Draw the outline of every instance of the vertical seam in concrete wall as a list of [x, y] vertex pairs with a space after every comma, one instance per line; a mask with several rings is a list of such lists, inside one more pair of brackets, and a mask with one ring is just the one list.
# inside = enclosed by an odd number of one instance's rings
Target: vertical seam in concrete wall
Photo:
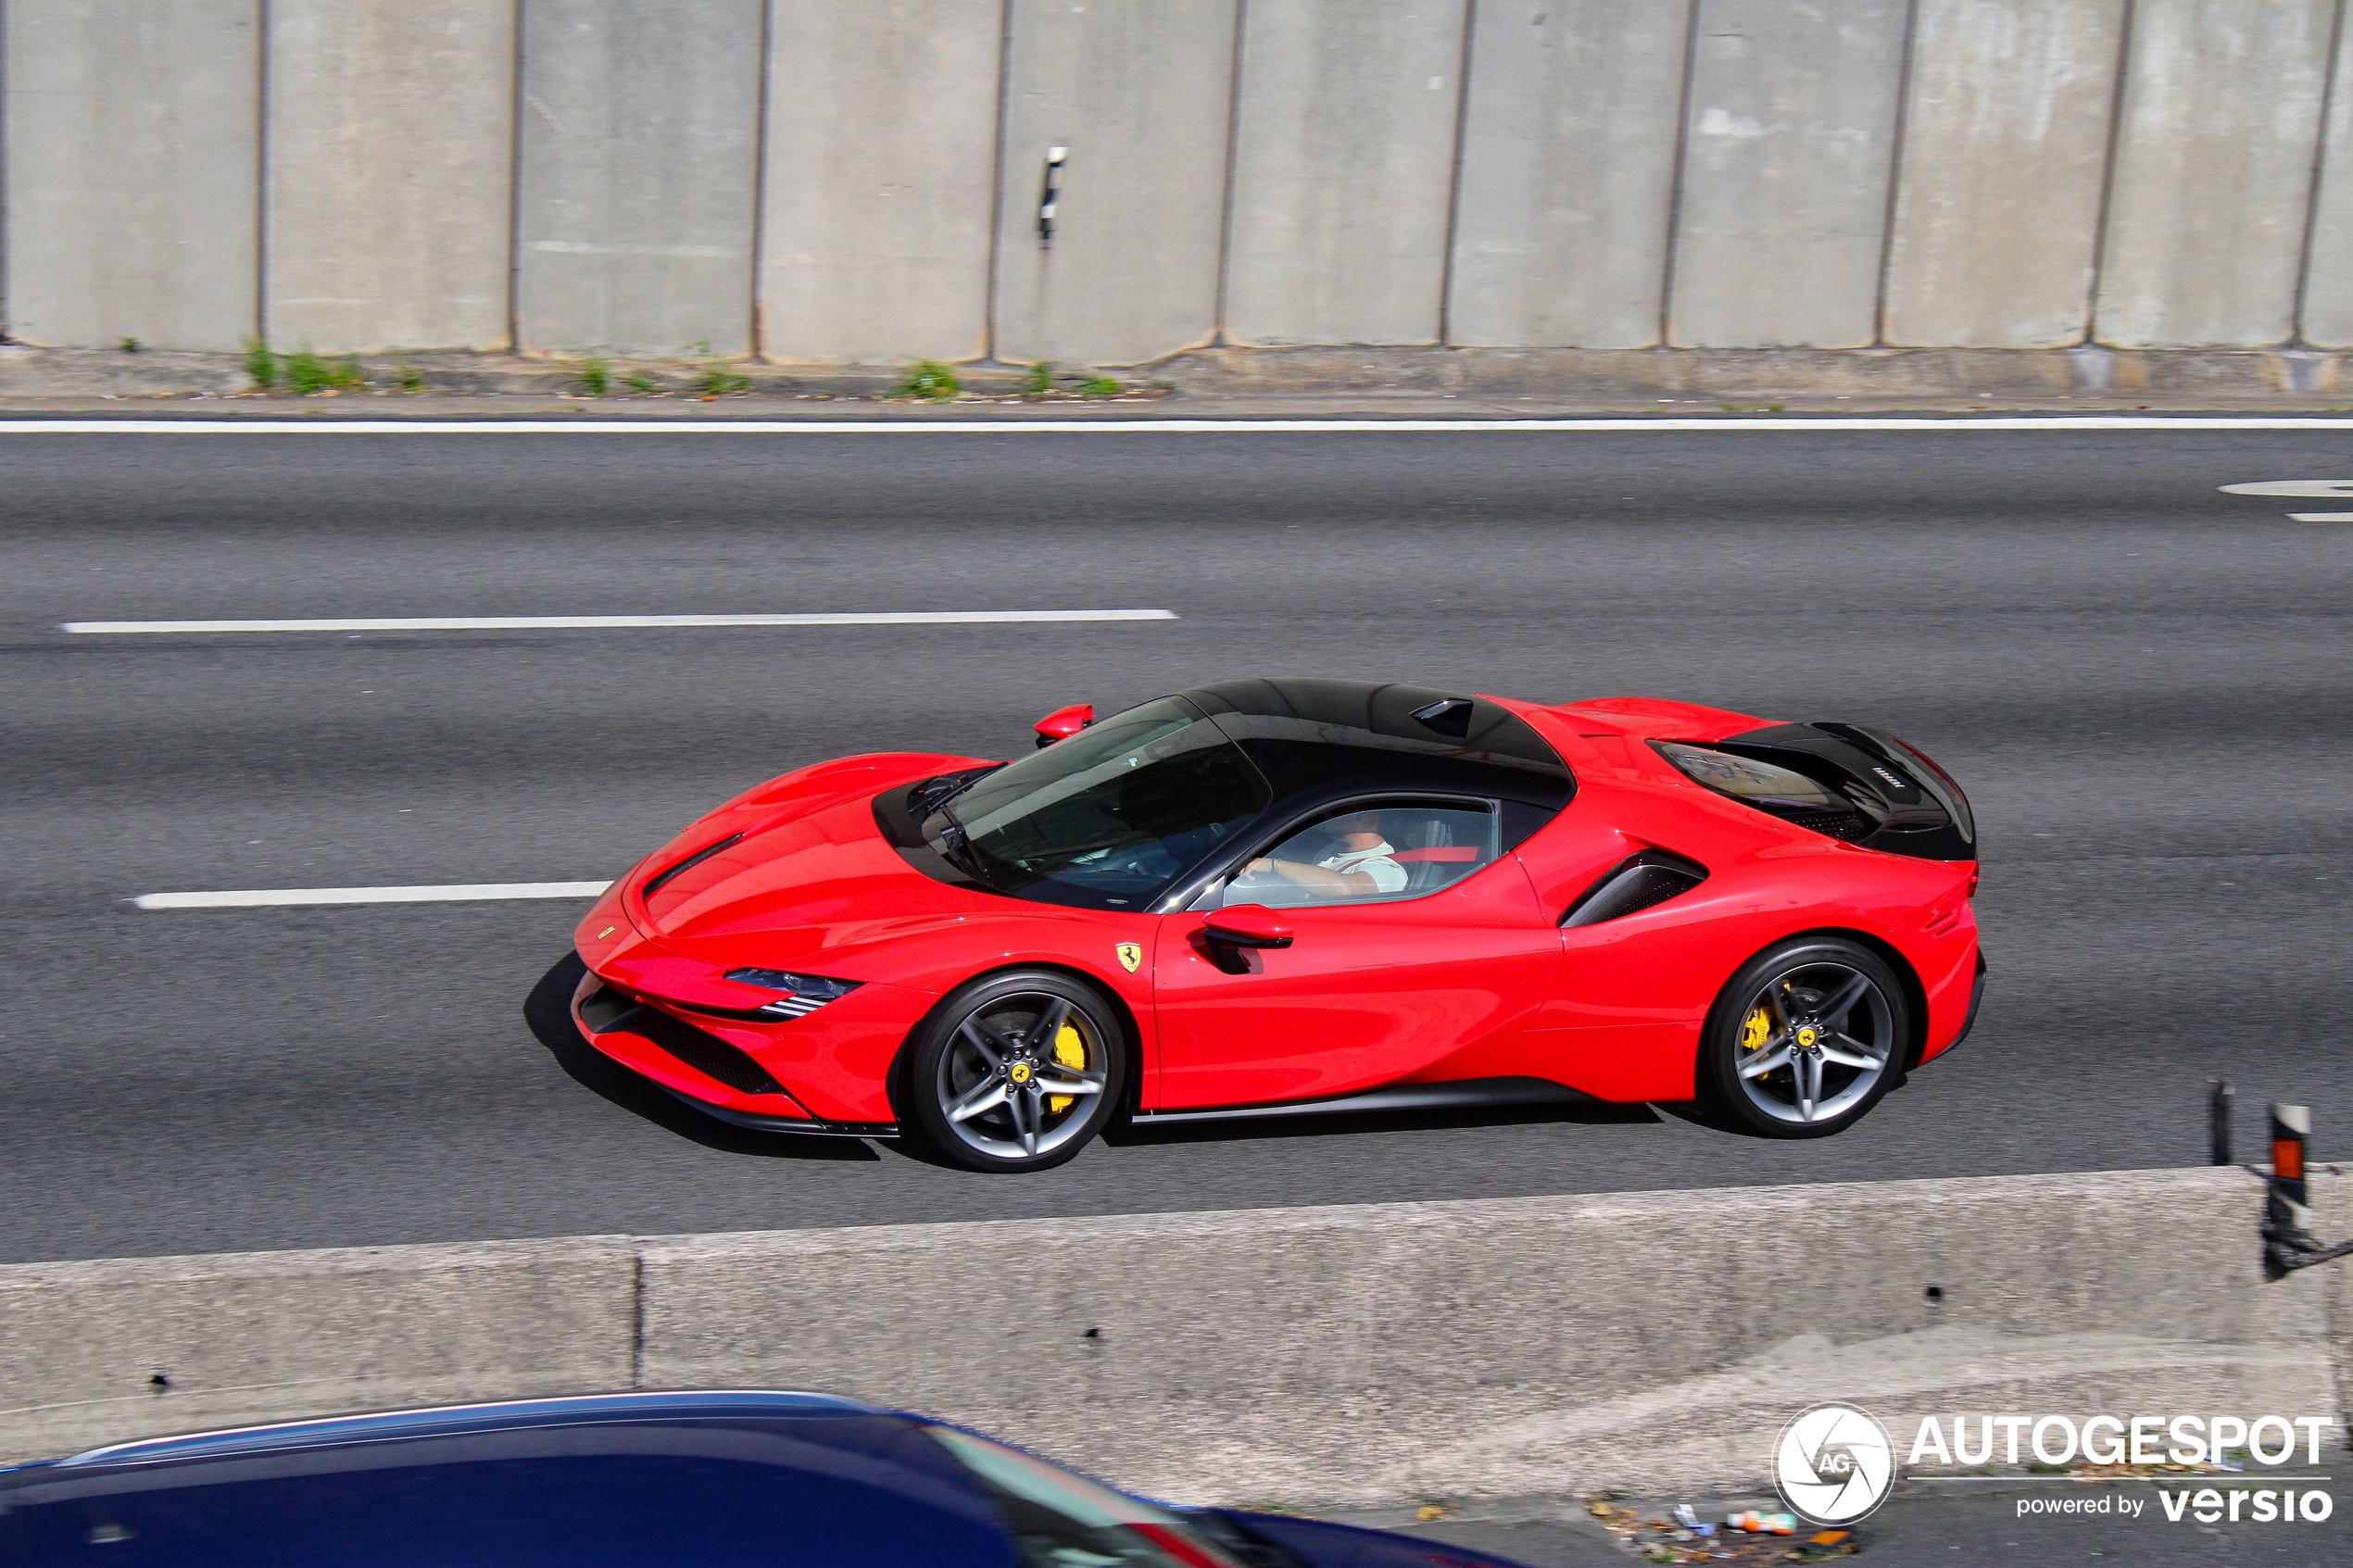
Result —
[[257, 190], [255, 255], [254, 342], [266, 345], [270, 341], [270, 245], [272, 202], [271, 123], [272, 98], [272, 56], [273, 0], [259, 0], [257, 6], [256, 154]]
[[1678, 260], [1680, 208], [1683, 198], [1700, 12], [1704, 0], [1689, 0], [1682, 76], [1678, 101], [1678, 115], [1669, 196], [1667, 207], [1665, 245], [1663, 248], [1662, 286], [1657, 330], [1657, 346], [1670, 346], [1675, 278]]
[[984, 332], [981, 361], [995, 364], [998, 345], [999, 296], [1002, 266], [1003, 229], [1009, 150], [1011, 73], [1013, 41], [1015, 0], [1001, 0], [999, 69], [992, 179], [992, 196], [986, 288]]
[[643, 1387], [646, 1312], [645, 1265], [642, 1241], [637, 1241], [632, 1247], [631, 1323], [629, 1371], [630, 1386], [634, 1389]]
[[511, 89], [510, 165], [510, 232], [506, 320], [509, 352], [520, 356], [523, 351], [520, 322], [521, 257], [525, 148], [527, 23], [528, 0], [514, 0], [512, 24]]
[[2086, 303], [2084, 345], [2097, 344], [2099, 337], [2098, 308], [2108, 245], [2114, 186], [2123, 129], [2124, 109], [2135, 17], [2135, 0], [2123, 0], [2106, 146]]
[[1248, 0], [1236, 0], [1233, 15], [1233, 35], [1229, 69], [1229, 91], [1224, 185], [1213, 328], [1209, 343], [1214, 346], [1228, 346], [1227, 326], [1232, 254], [1235, 228], [1240, 114], [1245, 66]]
[[2299, 257], [2290, 342], [2292, 346], [2303, 346], [2305, 312], [2315, 244], [2321, 195], [2338, 78], [2337, 63], [2342, 42], [2347, 0], [2339, 0], [2333, 13], [2319, 122], [2308, 191], [2307, 218]]
[[1919, 0], [1908, 0], [1899, 62], [1899, 71], [1888, 167], [1889, 174], [1882, 220], [1881, 253], [1874, 313], [1873, 346], [1885, 346], [1886, 313], [1903, 158], [1908, 120], [1908, 99], [1913, 72]]
[[0, 345], [8, 342], [9, 226], [8, 199], [10, 194], [7, 159], [8, 144], [6, 132], [10, 96], [6, 54], [7, 0], [0, 0]]
[[1441, 348], [1453, 346], [1452, 299], [1465, 162], [1468, 96], [1472, 68], [1478, 0], [1466, 0], [1457, 75], [1457, 101], [1440, 287], [1438, 344]]
[[750, 211], [749, 331], [750, 358], [765, 361], [768, 352], [767, 322], [764, 305], [765, 229], [768, 203], [769, 145], [773, 70], [774, 0], [762, 0], [761, 16]]

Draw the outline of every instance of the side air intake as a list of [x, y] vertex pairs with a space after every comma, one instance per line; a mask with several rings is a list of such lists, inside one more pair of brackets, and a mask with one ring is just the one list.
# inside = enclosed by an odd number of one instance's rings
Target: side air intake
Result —
[[1652, 849], [1635, 854], [1603, 874], [1571, 905], [1559, 922], [1563, 928], [1588, 926], [1625, 917], [1679, 896], [1700, 884], [1709, 874], [1705, 867], [1663, 850]]

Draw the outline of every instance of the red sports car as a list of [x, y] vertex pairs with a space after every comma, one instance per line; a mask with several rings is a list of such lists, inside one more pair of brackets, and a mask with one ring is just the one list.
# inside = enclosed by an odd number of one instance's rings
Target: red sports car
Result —
[[1504, 1104], [1705, 1101], [1722, 1119], [1766, 1136], [1821, 1136], [1853, 1124], [1915, 1066], [1957, 1046], [1972, 1024], [1984, 983], [1974, 918], [1975, 830], [1963, 792], [1933, 761], [1885, 732], [1855, 723], [1787, 723], [1673, 701], [1619, 697], [1552, 706], [1391, 684], [1275, 678], [1207, 684], [1095, 721], [1079, 707], [1040, 721], [1038, 749], [1012, 764], [930, 753], [864, 755], [791, 771], [726, 803], [613, 884], [580, 925], [575, 1020], [594, 1047], [722, 1120], [774, 1132], [918, 1137], [948, 1159], [981, 1171], [1038, 1170], [1067, 1160], [1107, 1124]]

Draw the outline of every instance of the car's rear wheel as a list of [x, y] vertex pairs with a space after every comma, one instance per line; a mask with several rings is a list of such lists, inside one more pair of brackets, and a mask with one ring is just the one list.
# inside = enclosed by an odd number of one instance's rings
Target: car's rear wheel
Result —
[[1049, 1168], [1072, 1159], [1115, 1114], [1126, 1086], [1126, 1033], [1114, 1008], [1088, 985], [1053, 971], [1021, 971], [983, 977], [953, 992], [915, 1034], [901, 1076], [902, 1118], [938, 1154], [971, 1170], [1016, 1173]]
[[1862, 945], [1837, 937], [1795, 938], [1762, 952], [1732, 976], [1711, 1010], [1701, 1043], [1700, 1088], [1712, 1108], [1750, 1132], [1768, 1136], [1799, 1138], [1831, 1135], [1857, 1122], [1898, 1080], [1911, 1032], [1905, 989], [1886, 961]]

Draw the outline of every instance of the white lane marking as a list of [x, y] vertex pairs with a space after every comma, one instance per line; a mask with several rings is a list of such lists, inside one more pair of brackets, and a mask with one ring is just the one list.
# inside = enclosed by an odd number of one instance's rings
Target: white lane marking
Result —
[[131, 900], [141, 910], [437, 902], [549, 898], [594, 898], [611, 885], [608, 880], [573, 882], [243, 890], [145, 894]]
[[2353, 512], [2297, 512], [2287, 514], [2291, 521], [2306, 522], [2353, 522]]
[[2353, 496], [2353, 480], [2290, 480], [2286, 481], [2254, 482], [2222, 485], [2218, 487], [2222, 493], [2272, 496]]
[[854, 612], [649, 615], [287, 619], [269, 620], [81, 621], [61, 623], [58, 630], [71, 633], [138, 633], [518, 630], [1015, 623], [1174, 621], [1177, 614], [1163, 608], [1089, 610]]
[[1696, 417], [1402, 420], [1398, 419], [1253, 420], [1241, 419], [799, 420], [0, 420], [0, 436], [75, 433], [196, 434], [443, 434], [585, 433], [615, 434], [712, 433], [778, 434], [1257, 433], [1553, 432], [1983, 432], [2211, 430], [2353, 430], [2353, 419], [2288, 416], [2056, 415], [1974, 417]]

